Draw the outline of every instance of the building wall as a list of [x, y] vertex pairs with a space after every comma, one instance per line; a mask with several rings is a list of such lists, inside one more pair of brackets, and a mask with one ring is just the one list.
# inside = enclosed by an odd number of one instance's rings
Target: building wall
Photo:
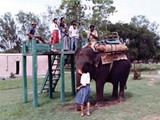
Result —
[[[0, 77], [9, 77], [11, 73], [13, 73], [18, 76], [22, 76], [22, 72], [23, 68], [22, 63], [22, 54], [0, 54]], [[38, 56], [37, 59], [37, 75], [45, 75], [48, 69], [48, 57], [46, 56]], [[27, 75], [32, 75], [32, 56], [27, 56]]]

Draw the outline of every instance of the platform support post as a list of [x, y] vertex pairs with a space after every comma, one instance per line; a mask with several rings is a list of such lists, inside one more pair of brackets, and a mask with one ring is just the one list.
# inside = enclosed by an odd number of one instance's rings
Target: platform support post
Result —
[[75, 68], [74, 63], [74, 55], [71, 55], [71, 81], [72, 91], [72, 95], [75, 95], [76, 94], [75, 87], [75, 70], [74, 66]]
[[53, 94], [52, 83], [53, 82], [52, 79], [52, 68], [51, 59], [51, 55], [48, 55], [48, 62], [49, 76], [49, 97], [52, 98], [53, 98]]
[[38, 95], [37, 80], [37, 59], [36, 44], [36, 40], [32, 40], [32, 75], [33, 89], [33, 106], [36, 107], [38, 106]]
[[22, 59], [23, 73], [23, 79], [22, 77], [23, 81], [23, 102], [26, 102], [24, 103], [28, 102], [28, 97], [27, 84], [27, 73], [26, 66], [27, 62], [26, 58], [27, 60], [26, 53], [26, 42], [22, 42]]
[[65, 83], [64, 70], [64, 53], [62, 52], [60, 59], [60, 72], [61, 78], [60, 76], [61, 80], [60, 78], [61, 82], [61, 86], [60, 95], [61, 102], [64, 102], [65, 100]]
[[27, 84], [27, 78], [26, 65], [26, 56], [23, 55], [22, 61], [23, 67], [23, 102], [27, 103], [26, 102], [28, 101], [28, 97]]

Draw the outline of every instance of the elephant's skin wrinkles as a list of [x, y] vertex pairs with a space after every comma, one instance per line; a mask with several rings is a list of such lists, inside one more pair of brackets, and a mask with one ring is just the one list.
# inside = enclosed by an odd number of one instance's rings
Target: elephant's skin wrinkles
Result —
[[[88, 66], [91, 77], [91, 79], [94, 79], [96, 83], [96, 90], [97, 102], [100, 102], [104, 100], [103, 93], [104, 86], [106, 82], [108, 82], [112, 83], [113, 86], [112, 97], [119, 99], [120, 101], [124, 101], [125, 100], [124, 93], [124, 88], [125, 88], [129, 73], [130, 72], [131, 64], [130, 60], [126, 60], [114, 61], [113, 64], [111, 71], [110, 68], [110, 64], [108, 64], [102, 65], [101, 59], [99, 53], [93, 51], [90, 47], [85, 47], [87, 48], [78, 49], [76, 52], [75, 56], [76, 72], [76, 83], [78, 87], [80, 84], [80, 78], [81, 76], [78, 72], [77, 74], [77, 69], [79, 69], [81, 70], [84, 65], [87, 66]], [[119, 91], [118, 92], [118, 87], [120, 87]]]

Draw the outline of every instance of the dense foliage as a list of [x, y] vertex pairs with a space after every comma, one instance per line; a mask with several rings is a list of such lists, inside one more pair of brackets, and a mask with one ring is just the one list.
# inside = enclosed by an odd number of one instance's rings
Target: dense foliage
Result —
[[146, 16], [139, 15], [141, 16], [134, 16], [131, 20], [130, 24], [123, 23], [119, 23], [113, 24], [108, 25], [108, 29], [111, 31], [117, 31], [119, 34], [121, 38], [127, 44], [129, 48], [130, 54], [133, 60], [142, 60], [147, 62], [147, 61], [151, 59], [158, 60], [159, 60], [159, 54], [160, 56], [159, 49], [160, 48], [159, 41], [160, 39], [158, 33], [156, 33], [158, 24], [154, 23], [150, 23], [145, 17]]

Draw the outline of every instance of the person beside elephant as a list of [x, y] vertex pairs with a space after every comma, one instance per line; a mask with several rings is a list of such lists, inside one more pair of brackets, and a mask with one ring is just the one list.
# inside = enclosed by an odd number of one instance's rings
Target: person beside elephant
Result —
[[87, 115], [90, 116], [90, 104], [89, 100], [90, 94], [90, 74], [88, 70], [88, 67], [87, 66], [83, 66], [82, 71], [78, 70], [80, 71], [78, 71], [80, 75], [81, 73], [81, 77], [80, 81], [81, 85], [77, 87], [78, 92], [77, 93], [75, 98], [75, 102], [78, 104], [80, 104], [81, 110], [81, 115], [83, 118], [84, 114], [84, 104], [87, 103]]

